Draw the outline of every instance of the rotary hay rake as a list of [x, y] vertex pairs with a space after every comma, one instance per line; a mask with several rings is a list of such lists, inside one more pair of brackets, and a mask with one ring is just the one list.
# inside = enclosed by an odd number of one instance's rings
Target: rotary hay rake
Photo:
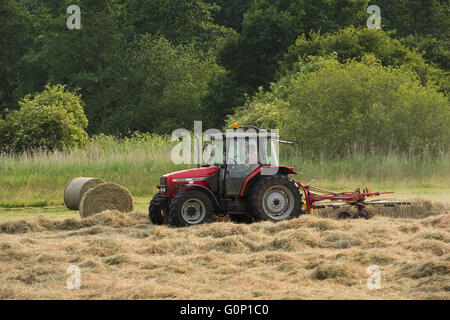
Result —
[[365, 208], [367, 206], [373, 206], [380, 205], [392, 207], [399, 205], [411, 205], [411, 202], [399, 200], [372, 200], [368, 201], [367, 198], [372, 197], [379, 196], [383, 194], [392, 194], [395, 192], [371, 192], [367, 186], [362, 192], [359, 187], [351, 192], [335, 192], [309, 185], [310, 184], [305, 185], [297, 181], [296, 184], [303, 190], [305, 197], [303, 208], [304, 213], [305, 212], [311, 213], [313, 209], [328, 208], [338, 208], [348, 206], [352, 206], [357, 208], [357, 212], [353, 214], [346, 210], [340, 211], [337, 216], [339, 219], [360, 218], [369, 219], [369, 215]]

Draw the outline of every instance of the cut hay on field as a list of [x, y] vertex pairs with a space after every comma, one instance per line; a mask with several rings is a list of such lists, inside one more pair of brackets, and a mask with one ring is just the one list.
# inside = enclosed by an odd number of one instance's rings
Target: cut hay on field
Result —
[[74, 231], [85, 228], [98, 228], [85, 233], [86, 235], [93, 234], [102, 227], [121, 228], [128, 227], [136, 225], [149, 223], [147, 214], [138, 213], [134, 212], [125, 214], [117, 211], [107, 210], [101, 213], [83, 219], [77, 218], [71, 218], [63, 220], [54, 220], [49, 218], [44, 215], [35, 216], [24, 219], [16, 220], [0, 223], [0, 234], [22, 234], [35, 232], [56, 231]]
[[102, 179], [85, 177], [79, 177], [72, 180], [66, 187], [64, 191], [64, 201], [67, 208], [71, 210], [78, 210], [82, 198], [85, 193], [90, 189], [100, 184], [105, 183]]
[[[249, 299], [450, 299], [450, 213], [416, 219], [376, 216], [372, 219], [338, 220], [306, 215], [290, 220], [273, 223], [268, 221], [249, 224], [219, 222], [184, 228], [174, 228], [166, 226], [155, 226], [150, 222], [146, 211], [127, 213], [107, 211], [86, 218], [74, 218], [63, 220], [52, 220], [44, 216], [35, 216], [0, 224], [0, 299]], [[67, 268], [71, 265], [79, 266], [81, 273], [81, 290], [67, 290]], [[371, 274], [366, 270], [373, 265], [380, 267], [380, 290], [370, 290], [366, 284]]]
[[80, 207], [80, 213], [81, 217], [86, 217], [108, 210], [116, 210], [120, 212], [131, 212], [134, 208], [132, 196], [127, 189], [117, 184], [111, 183], [103, 183], [91, 189], [85, 193], [81, 200]]

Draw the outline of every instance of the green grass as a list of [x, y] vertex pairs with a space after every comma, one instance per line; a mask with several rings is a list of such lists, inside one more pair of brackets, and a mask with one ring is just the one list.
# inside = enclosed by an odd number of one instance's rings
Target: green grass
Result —
[[[0, 208], [63, 206], [63, 189], [74, 177], [97, 177], [126, 186], [134, 196], [141, 197], [147, 201], [156, 191], [161, 174], [195, 166], [193, 165], [174, 165], [171, 160], [172, 144], [166, 139], [156, 136], [145, 135], [123, 140], [117, 140], [107, 136], [97, 136], [82, 150], [48, 153], [38, 152], [33, 154], [27, 153], [16, 155], [0, 155]], [[372, 190], [387, 191], [392, 190], [403, 194], [422, 195], [441, 198], [448, 196], [450, 183], [450, 155], [444, 154], [433, 157], [429, 155], [369, 154], [355, 154], [340, 158], [321, 156], [317, 157], [305, 156], [291, 149], [282, 149], [281, 163], [295, 167], [297, 171], [310, 175], [299, 174], [294, 178], [305, 183], [311, 180], [311, 175], [322, 177], [313, 184], [324, 188], [342, 190], [351, 190], [358, 186], [362, 188], [369, 186]]]
[[36, 207], [45, 207], [49, 206], [49, 203], [46, 201], [37, 201], [35, 202], [31, 202], [27, 203], [21, 202], [22, 203], [14, 202], [4, 203], [0, 203], [0, 208], [17, 208]]

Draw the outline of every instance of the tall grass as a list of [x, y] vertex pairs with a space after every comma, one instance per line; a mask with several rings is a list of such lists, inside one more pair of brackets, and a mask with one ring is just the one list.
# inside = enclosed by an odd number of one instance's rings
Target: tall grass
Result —
[[116, 182], [129, 188], [134, 195], [149, 195], [154, 193], [161, 174], [183, 168], [173, 164], [170, 158], [171, 144], [167, 139], [157, 136], [144, 135], [118, 140], [108, 136], [101, 135], [92, 139], [83, 150], [79, 150], [60, 152], [45, 152], [23, 153], [19, 155], [2, 155], [0, 159], [0, 204], [15, 204], [32, 203], [45, 200], [50, 203], [62, 203], [64, 187], [72, 179], [79, 176], [94, 177], [99, 177], [107, 181]]
[[450, 186], [450, 156], [448, 152], [443, 152], [436, 155], [425, 152], [419, 154], [407, 153], [401, 153], [393, 151], [388, 153], [375, 151], [370, 153], [362, 152], [349, 152], [343, 156], [335, 156], [324, 153], [317, 156], [312, 155], [304, 156], [301, 152], [294, 150], [283, 150], [281, 157], [282, 161], [296, 167], [300, 171], [310, 175], [319, 177], [326, 181], [336, 182], [341, 181], [372, 182], [378, 185], [382, 183], [399, 186], [403, 185], [420, 187], [433, 186]]
[[[150, 196], [155, 193], [160, 176], [165, 173], [186, 168], [194, 167], [194, 165], [174, 165], [171, 160], [172, 144], [168, 138], [149, 135], [135, 135], [131, 138], [118, 140], [109, 136], [100, 135], [91, 139], [85, 149], [62, 152], [44, 152], [24, 153], [17, 155], [6, 154], [0, 155], [0, 206], [20, 206], [44, 203], [49, 204], [62, 204], [64, 187], [72, 178], [80, 176], [97, 177], [126, 186], [136, 196]], [[280, 163], [296, 167], [297, 171], [324, 178], [318, 181], [318, 185], [352, 187], [357, 183], [362, 183], [391, 186], [446, 187], [450, 186], [450, 157], [447, 152], [437, 156], [426, 154], [419, 155], [391, 153], [387, 154], [379, 153], [350, 153], [344, 157], [332, 157], [325, 154], [318, 156], [305, 156], [295, 150], [283, 146]], [[296, 180], [308, 181], [311, 177], [299, 175]]]

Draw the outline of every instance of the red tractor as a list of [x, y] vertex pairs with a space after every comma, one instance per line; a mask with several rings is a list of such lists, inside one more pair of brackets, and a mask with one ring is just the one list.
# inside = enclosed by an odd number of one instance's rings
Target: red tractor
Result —
[[[188, 226], [209, 222], [214, 214], [223, 215], [228, 214], [233, 221], [240, 221], [251, 220], [256, 221], [265, 220], [278, 221], [298, 217], [302, 211], [302, 194], [297, 183], [288, 176], [297, 172], [291, 167], [270, 165], [266, 154], [267, 143], [260, 139], [254, 139], [256, 145], [248, 142], [250, 138], [246, 138], [245, 162], [239, 165], [230, 153], [236, 144], [229, 145], [232, 139], [228, 139], [227, 134], [223, 133], [218, 138], [224, 140], [223, 146], [224, 160], [219, 163], [212, 161], [211, 165], [204, 165], [200, 168], [179, 171], [166, 174], [160, 178], [159, 191], [150, 202], [149, 213], [151, 221], [155, 224], [167, 223], [176, 226]], [[253, 130], [260, 134], [260, 129], [250, 126], [244, 126], [240, 128]], [[286, 142], [281, 139], [276, 142]], [[236, 123], [233, 128], [237, 129]], [[234, 154], [239, 153], [234, 150]]]

